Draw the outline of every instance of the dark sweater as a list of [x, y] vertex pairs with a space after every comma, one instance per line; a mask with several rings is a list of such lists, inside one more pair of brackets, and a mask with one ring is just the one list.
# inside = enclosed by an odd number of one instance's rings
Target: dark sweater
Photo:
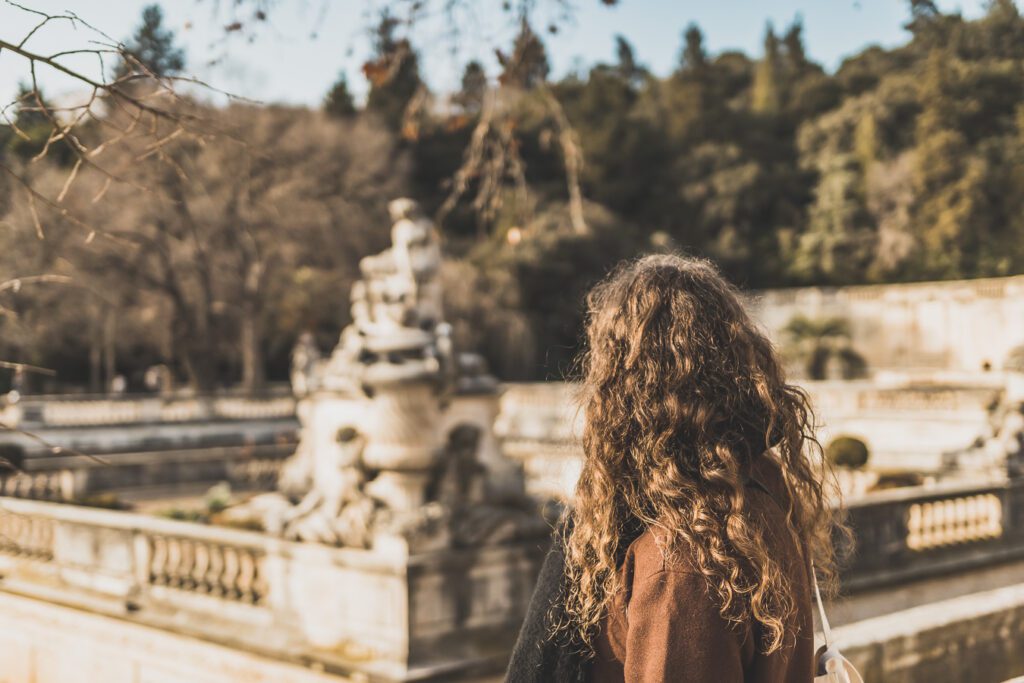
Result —
[[564, 574], [565, 553], [562, 539], [571, 531], [571, 516], [567, 516], [552, 536], [551, 545], [538, 576], [537, 583], [507, 669], [505, 679], [506, 683], [583, 683], [586, 679], [588, 667], [579, 647], [574, 647], [563, 639], [552, 638], [553, 618], [562, 613], [566, 591], [566, 582]]

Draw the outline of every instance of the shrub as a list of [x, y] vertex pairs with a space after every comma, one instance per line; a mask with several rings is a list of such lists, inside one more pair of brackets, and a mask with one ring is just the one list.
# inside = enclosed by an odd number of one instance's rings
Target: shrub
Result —
[[869, 459], [869, 451], [865, 442], [857, 438], [848, 436], [841, 436], [832, 440], [825, 449], [825, 456], [833, 465], [850, 469], [861, 469], [866, 465]]

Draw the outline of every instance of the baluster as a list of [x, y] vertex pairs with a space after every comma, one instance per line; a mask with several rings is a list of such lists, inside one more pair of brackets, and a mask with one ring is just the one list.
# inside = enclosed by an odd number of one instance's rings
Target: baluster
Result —
[[153, 536], [150, 540], [150, 565], [149, 572], [150, 582], [154, 584], [168, 584], [167, 566], [168, 558], [168, 546], [167, 539], [162, 536]]
[[181, 554], [181, 544], [180, 539], [170, 537], [166, 537], [167, 549], [167, 577], [168, 585], [177, 587], [180, 586], [180, 569], [182, 561]]
[[210, 563], [210, 546], [205, 543], [196, 543], [194, 551], [194, 562], [191, 574], [193, 584], [198, 591], [205, 592], [209, 592], [209, 585], [207, 581], [207, 576]]
[[223, 550], [224, 567], [221, 576], [221, 584], [225, 596], [233, 599], [237, 599], [239, 595], [237, 588], [236, 582], [239, 572], [239, 561], [238, 552], [235, 548], [229, 547], [224, 547]]
[[238, 589], [238, 594], [241, 600], [255, 603], [257, 600], [255, 589], [257, 566], [255, 560], [251, 551], [243, 550], [238, 553], [239, 561], [239, 573], [236, 582]]
[[179, 576], [180, 586], [185, 589], [189, 589], [194, 587], [193, 572], [195, 560], [196, 543], [190, 539], [177, 539], [181, 550], [181, 563], [179, 569]]
[[208, 545], [209, 557], [209, 564], [207, 572], [206, 580], [210, 588], [210, 593], [220, 596], [225, 594], [222, 578], [225, 564], [224, 557], [224, 549], [218, 545]]
[[985, 497], [988, 499], [989, 515], [988, 514], [989, 526], [989, 536], [997, 537], [1001, 536], [1003, 531], [1002, 520], [1002, 507], [1000, 499], [996, 496], [991, 494]]
[[907, 545], [911, 550], [919, 550], [923, 545], [923, 530], [922, 507], [919, 503], [910, 506], [907, 525], [908, 530]]
[[962, 543], [967, 539], [966, 528], [965, 498], [956, 498], [950, 502], [952, 524], [951, 533], [951, 543]]
[[934, 527], [935, 523], [933, 505], [932, 503], [921, 503], [922, 511], [922, 531], [920, 548], [926, 548], [931, 547], [934, 543]]
[[265, 575], [263, 561], [264, 557], [262, 554], [258, 555], [253, 555], [255, 570], [255, 574], [252, 586], [252, 590], [254, 597], [253, 602], [257, 604], [262, 603], [268, 594], [269, 588]]

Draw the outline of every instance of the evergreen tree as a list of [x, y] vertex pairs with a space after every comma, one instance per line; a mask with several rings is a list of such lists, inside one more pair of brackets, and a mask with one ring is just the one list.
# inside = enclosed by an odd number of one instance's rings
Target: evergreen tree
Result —
[[348, 88], [347, 77], [343, 71], [337, 80], [328, 92], [325, 98], [323, 106], [325, 112], [329, 115], [336, 118], [348, 118], [356, 114], [356, 109], [353, 97]]
[[913, 32], [921, 28], [927, 24], [939, 18], [941, 14], [934, 0], [909, 0], [911, 20], [906, 27]]
[[781, 64], [779, 42], [770, 21], [766, 28], [764, 43], [764, 54], [756, 69], [752, 95], [752, 107], [755, 112], [765, 114], [777, 114], [782, 105], [780, 69]]
[[520, 30], [514, 42], [512, 54], [507, 56], [498, 51], [498, 59], [504, 69], [500, 79], [502, 83], [525, 89], [529, 89], [541, 84], [546, 81], [550, 68], [545, 47], [539, 36], [533, 30], [525, 16], [520, 22]]
[[679, 64], [680, 71], [697, 71], [703, 69], [707, 64], [707, 55], [703, 43], [703, 35], [701, 29], [695, 23], [691, 23], [684, 33], [684, 45], [680, 55]]
[[119, 78], [132, 75], [151, 76], [159, 78], [176, 75], [185, 68], [185, 52], [174, 44], [174, 33], [163, 26], [163, 12], [159, 4], [145, 6], [142, 15], [142, 22], [129, 42], [123, 47], [130, 58], [122, 58], [115, 71], [115, 77]]
[[1024, 21], [1014, 0], [991, 0], [985, 16], [980, 22], [980, 27], [981, 38], [979, 47], [985, 52], [1007, 59], [1020, 60], [1024, 59]]
[[409, 103], [422, 85], [418, 68], [418, 58], [408, 39], [396, 37], [395, 32], [399, 24], [398, 20], [384, 12], [375, 32], [374, 49], [374, 58], [365, 64], [363, 70], [370, 83], [370, 90], [367, 98], [366, 111], [376, 114], [390, 127], [396, 130], [401, 128]]
[[950, 43], [949, 36], [950, 18], [942, 14], [933, 0], [909, 0], [911, 19], [904, 27], [913, 34], [915, 43], [923, 47], [925, 52], [933, 48], [949, 47]]
[[803, 42], [802, 31], [803, 29], [801, 17], [797, 17], [787, 30], [783, 37], [782, 42], [785, 52], [787, 63], [794, 72], [798, 73], [802, 71], [807, 67], [808, 63]]
[[481, 111], [485, 95], [488, 87], [486, 74], [480, 62], [473, 60], [466, 64], [462, 77], [460, 90], [453, 99], [465, 112], [475, 115]]
[[[54, 130], [54, 124], [50, 117], [54, 115], [52, 106], [41, 91], [34, 90], [29, 84], [23, 82], [18, 85], [18, 93], [15, 99], [16, 105], [13, 127], [20, 131], [20, 135], [11, 130], [3, 139], [6, 148], [15, 155], [23, 159], [34, 157], [42, 151]], [[64, 164], [74, 157], [73, 150], [64, 139], [50, 148], [48, 155], [59, 163]], [[52, 115], [48, 116], [45, 110], [49, 110]]]
[[637, 81], [643, 74], [643, 69], [638, 65], [636, 61], [633, 47], [623, 35], [617, 35], [615, 39], [616, 43], [617, 69], [620, 75], [629, 82]]

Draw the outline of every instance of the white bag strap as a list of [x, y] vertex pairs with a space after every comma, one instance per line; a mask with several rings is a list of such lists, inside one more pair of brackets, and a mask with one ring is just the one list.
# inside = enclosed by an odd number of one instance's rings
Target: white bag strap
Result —
[[812, 561], [811, 566], [811, 576], [820, 618], [826, 648], [832, 649], [833, 640], [830, 625], [827, 617], [816, 576], [816, 571]]
[[825, 650], [821, 654], [817, 665], [824, 668], [825, 673], [814, 677], [815, 683], [863, 683], [863, 678], [853, 665], [844, 657], [835, 645], [818, 584], [814, 567], [812, 562], [811, 567], [812, 580], [820, 617], [825, 644]]
[[[835, 647], [830, 625], [826, 614], [817, 579], [815, 566], [811, 560], [810, 565], [812, 583], [819, 612], [825, 645], [825, 650], [817, 659], [816, 666], [821, 665], [826, 672], [822, 675], [816, 675], [813, 679], [815, 683], [863, 683], [863, 679], [854, 666]], [[778, 505], [772, 493], [762, 484], [751, 476], [746, 482], [768, 495]]]

